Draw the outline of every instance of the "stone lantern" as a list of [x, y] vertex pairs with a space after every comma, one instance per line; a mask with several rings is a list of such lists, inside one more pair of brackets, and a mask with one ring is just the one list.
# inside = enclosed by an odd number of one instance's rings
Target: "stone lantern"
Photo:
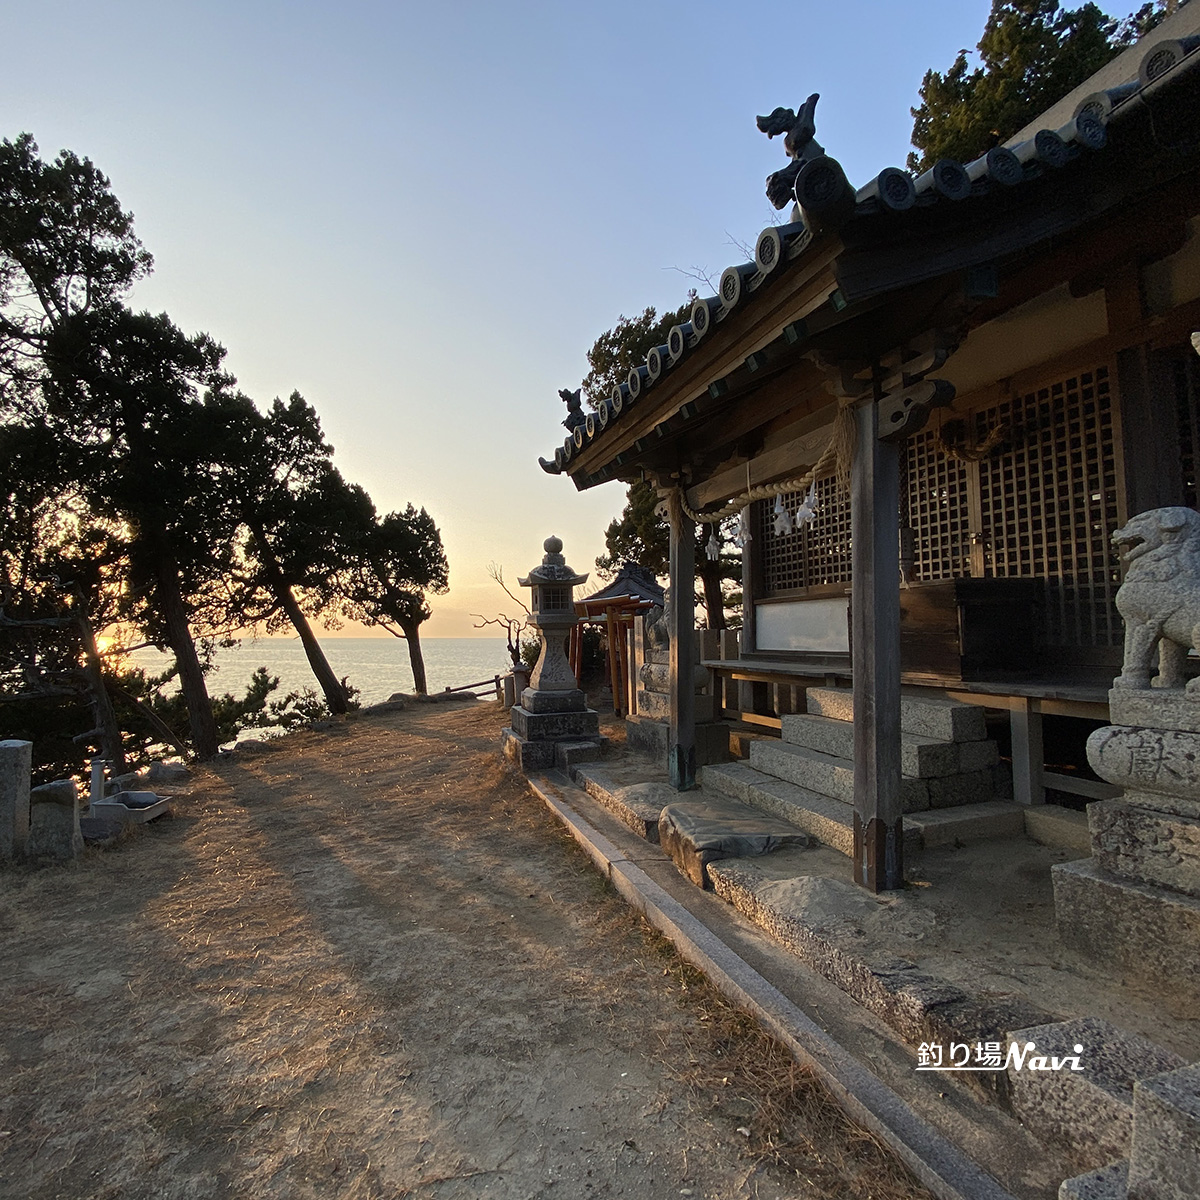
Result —
[[598, 756], [606, 741], [599, 733], [599, 715], [586, 707], [586, 700], [567, 658], [566, 648], [570, 632], [578, 620], [574, 608], [573, 589], [587, 580], [587, 574], [577, 575], [564, 561], [562, 540], [554, 536], [545, 540], [543, 561], [517, 582], [532, 589], [531, 621], [541, 636], [541, 651], [528, 685], [511, 711], [511, 727], [502, 731], [503, 754], [524, 769], [560, 766]]

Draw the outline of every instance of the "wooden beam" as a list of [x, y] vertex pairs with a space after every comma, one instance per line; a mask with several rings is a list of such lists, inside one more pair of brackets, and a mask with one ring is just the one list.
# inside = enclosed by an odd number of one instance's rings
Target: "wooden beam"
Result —
[[696, 785], [694, 664], [695, 658], [694, 606], [695, 558], [695, 524], [681, 511], [670, 522], [669, 565], [671, 599], [669, 633], [669, 678], [670, 722], [668, 752], [668, 764], [671, 784], [678, 791], [692, 790]]
[[852, 595], [852, 668], [854, 716], [854, 870], [856, 882], [874, 893], [903, 887], [903, 828], [900, 789], [900, 649], [898, 486], [899, 446], [879, 440], [877, 395], [859, 401], [856, 408], [857, 438], [852, 475], [853, 590]]
[[815, 462], [828, 443], [835, 423], [829, 421], [818, 428], [775, 448], [764, 451], [750, 461], [748, 471], [745, 462], [726, 469], [688, 490], [686, 499], [693, 509], [705, 508], [721, 503], [745, 491], [748, 473], [751, 486], [773, 482]]

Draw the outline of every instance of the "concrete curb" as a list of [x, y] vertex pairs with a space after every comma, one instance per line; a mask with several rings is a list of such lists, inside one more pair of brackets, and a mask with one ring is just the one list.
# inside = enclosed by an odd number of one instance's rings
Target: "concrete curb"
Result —
[[679, 953], [701, 970], [725, 996], [754, 1015], [768, 1030], [788, 1046], [799, 1061], [815, 1070], [838, 1103], [858, 1122], [886, 1143], [939, 1200], [1014, 1200], [1011, 1194], [919, 1116], [781, 993], [553, 792], [559, 787], [573, 787], [565, 776], [560, 783], [544, 775], [527, 778], [531, 788], [560, 820], [621, 895], [674, 943]]

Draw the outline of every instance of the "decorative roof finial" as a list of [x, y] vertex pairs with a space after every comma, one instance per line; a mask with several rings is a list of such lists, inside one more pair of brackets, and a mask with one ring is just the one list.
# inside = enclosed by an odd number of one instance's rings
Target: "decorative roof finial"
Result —
[[766, 183], [767, 196], [775, 208], [782, 209], [791, 201], [796, 178], [804, 164], [826, 153], [815, 140], [815, 108], [820, 95], [814, 92], [807, 100], [798, 115], [791, 109], [778, 107], [769, 115], [756, 117], [757, 128], [770, 138], [784, 134], [784, 149], [791, 161], [787, 167], [768, 176]]
[[558, 394], [567, 406], [567, 415], [561, 424], [572, 433], [576, 427], [586, 425], [586, 415], [582, 412], [581, 401], [581, 388], [573, 392], [567, 389], [560, 389]]

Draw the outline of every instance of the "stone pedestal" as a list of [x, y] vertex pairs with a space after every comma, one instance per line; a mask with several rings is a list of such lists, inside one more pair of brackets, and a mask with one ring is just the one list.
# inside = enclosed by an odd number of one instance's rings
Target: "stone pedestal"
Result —
[[60, 780], [34, 788], [30, 793], [30, 822], [26, 853], [29, 859], [35, 861], [66, 861], [82, 855], [84, 845], [80, 824], [79, 797], [75, 783], [70, 780]]
[[0, 863], [23, 857], [29, 830], [31, 765], [32, 743], [18, 740], [0, 741]]
[[1056, 919], [1062, 941], [1146, 978], [1200, 999], [1200, 698], [1182, 689], [1142, 690], [1115, 688], [1109, 693], [1112, 725], [1095, 731], [1088, 741], [1088, 760], [1101, 777], [1124, 789], [1120, 798], [1091, 804], [1088, 811], [1092, 858], [1053, 867]]
[[[639, 639], [643, 661], [637, 672], [636, 712], [625, 719], [627, 747], [661, 764], [666, 763], [670, 752], [670, 654], [665, 621], [657, 621], [651, 632], [641, 631]], [[710, 672], [696, 660], [692, 672], [695, 733], [695, 756], [697, 765], [728, 761], [728, 728], [720, 723], [715, 696], [706, 692], [711, 683]]]
[[572, 596], [574, 587], [586, 581], [587, 575], [576, 575], [563, 559], [561, 540], [553, 536], [544, 542], [545, 555], [541, 564], [519, 583], [533, 589], [531, 621], [541, 635], [541, 652], [526, 687], [519, 693], [519, 703], [511, 709], [511, 726], [502, 731], [501, 745], [504, 756], [523, 770], [565, 767], [586, 757], [589, 745], [598, 756], [607, 741], [599, 733], [599, 713], [587, 708], [585, 695], [579, 687], [564, 650], [570, 630], [577, 622]]

